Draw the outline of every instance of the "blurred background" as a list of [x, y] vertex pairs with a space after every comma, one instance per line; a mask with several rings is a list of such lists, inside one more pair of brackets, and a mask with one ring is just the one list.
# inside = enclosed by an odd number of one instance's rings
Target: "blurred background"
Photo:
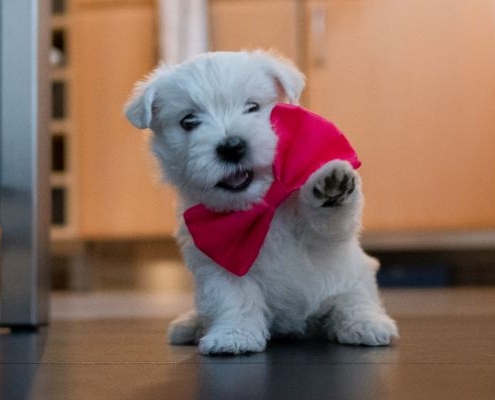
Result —
[[294, 61], [308, 78], [301, 104], [335, 122], [348, 136], [363, 161], [362, 174], [366, 199], [363, 240], [364, 247], [383, 261], [379, 279], [382, 286], [420, 286], [485, 285], [495, 283], [495, 2], [489, 0], [155, 0], [51, 0], [51, 167], [53, 288], [67, 290], [133, 289], [149, 291], [189, 289], [191, 284], [172, 238], [176, 223], [174, 191], [161, 184], [157, 167], [147, 151], [146, 134], [137, 131], [123, 117], [122, 108], [137, 80], [141, 79], [162, 60], [174, 64], [205, 50], [274, 49]]

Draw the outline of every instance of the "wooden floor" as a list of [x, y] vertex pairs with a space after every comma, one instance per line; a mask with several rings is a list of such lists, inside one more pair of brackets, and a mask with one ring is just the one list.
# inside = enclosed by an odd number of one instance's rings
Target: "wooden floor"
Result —
[[434, 290], [384, 290], [385, 303], [400, 325], [401, 341], [398, 346], [390, 348], [350, 347], [319, 341], [270, 343], [266, 353], [235, 357], [204, 357], [197, 354], [193, 346], [169, 346], [165, 339], [166, 326], [172, 315], [188, 307], [191, 302], [190, 293], [161, 293], [111, 292], [80, 294], [55, 294], [52, 301], [53, 319], [51, 325], [37, 333], [22, 332], [14, 333], [3, 332], [0, 336], [0, 400], [30, 399], [42, 400], [185, 399], [271, 399], [475, 399], [495, 399], [495, 289], [438, 289]]

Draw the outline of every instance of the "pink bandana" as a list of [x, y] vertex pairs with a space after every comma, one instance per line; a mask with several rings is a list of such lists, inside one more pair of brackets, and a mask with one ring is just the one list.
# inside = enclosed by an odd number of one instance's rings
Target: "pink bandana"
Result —
[[241, 277], [247, 273], [258, 256], [267, 234], [276, 210], [291, 193], [298, 190], [306, 182], [310, 175], [326, 163], [334, 159], [347, 160], [356, 170], [361, 164], [355, 152], [343, 134], [331, 123], [320, 116], [300, 107], [287, 104], [277, 104], [272, 111], [270, 119], [274, 130], [279, 138], [273, 167], [274, 181], [261, 202], [253, 205], [249, 210], [220, 213], [212, 211], [200, 204], [185, 210], [184, 219], [196, 245], [202, 252], [228, 271]]

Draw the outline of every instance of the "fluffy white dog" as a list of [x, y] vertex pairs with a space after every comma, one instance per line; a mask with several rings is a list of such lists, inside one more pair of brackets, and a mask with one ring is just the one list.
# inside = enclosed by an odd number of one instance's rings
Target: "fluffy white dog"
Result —
[[[379, 262], [364, 253], [360, 246], [359, 235], [363, 199], [359, 176], [348, 162], [335, 160], [326, 164], [310, 176], [300, 190], [292, 194], [277, 210], [260, 253], [249, 272], [241, 277], [231, 274], [207, 257], [195, 246], [187, 228], [182, 224], [178, 233], [178, 239], [187, 265], [194, 277], [196, 309], [175, 320], [168, 331], [171, 344], [198, 343], [201, 354], [262, 352], [271, 336], [303, 336], [317, 329], [330, 340], [356, 345], [388, 345], [399, 339], [396, 324], [386, 313], [380, 302], [375, 277]], [[126, 106], [126, 116], [137, 128], [153, 130], [152, 148], [160, 163], [169, 182], [175, 186], [181, 196], [181, 211], [200, 203], [215, 211], [245, 210], [261, 200], [273, 181], [273, 168], [277, 138], [270, 124], [270, 112], [278, 102], [296, 103], [304, 85], [304, 77], [291, 63], [273, 54], [260, 51], [208, 53], [175, 67], [160, 66], [143, 82], [138, 83], [131, 99]]]

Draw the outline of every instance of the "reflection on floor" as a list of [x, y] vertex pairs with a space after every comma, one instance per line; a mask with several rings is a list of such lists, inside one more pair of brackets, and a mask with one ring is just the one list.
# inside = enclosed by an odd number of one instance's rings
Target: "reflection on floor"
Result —
[[79, 292], [56, 290], [52, 297], [52, 323], [37, 333], [3, 331], [0, 335], [0, 399], [70, 400], [89, 399], [196, 399], [200, 400], [245, 399], [431, 399], [494, 399], [495, 393], [495, 288], [383, 289], [383, 299], [388, 310], [397, 319], [401, 333], [401, 341], [397, 347], [377, 348], [343, 346], [323, 341], [272, 342], [265, 353], [236, 357], [205, 357], [198, 355], [193, 346], [171, 346], [166, 343], [166, 327], [171, 318], [190, 307], [193, 301], [191, 279], [175, 250], [161, 246], [150, 252], [121, 245], [94, 247], [91, 257], [94, 262], [89, 278], [76, 269], [76, 279], [70, 279], [87, 289]]
[[[70, 320], [115, 319], [123, 318], [130, 319], [139, 319], [152, 318], [169, 319], [190, 309], [193, 305], [193, 295], [190, 291], [170, 293], [127, 291], [101, 291], [81, 293], [65, 292], [54, 292], [51, 297], [51, 315], [53, 320]], [[477, 288], [472, 288], [416, 289], [381, 289], [381, 295], [385, 306], [390, 314], [401, 317], [460, 316], [495, 316], [495, 288], [491, 287]]]

